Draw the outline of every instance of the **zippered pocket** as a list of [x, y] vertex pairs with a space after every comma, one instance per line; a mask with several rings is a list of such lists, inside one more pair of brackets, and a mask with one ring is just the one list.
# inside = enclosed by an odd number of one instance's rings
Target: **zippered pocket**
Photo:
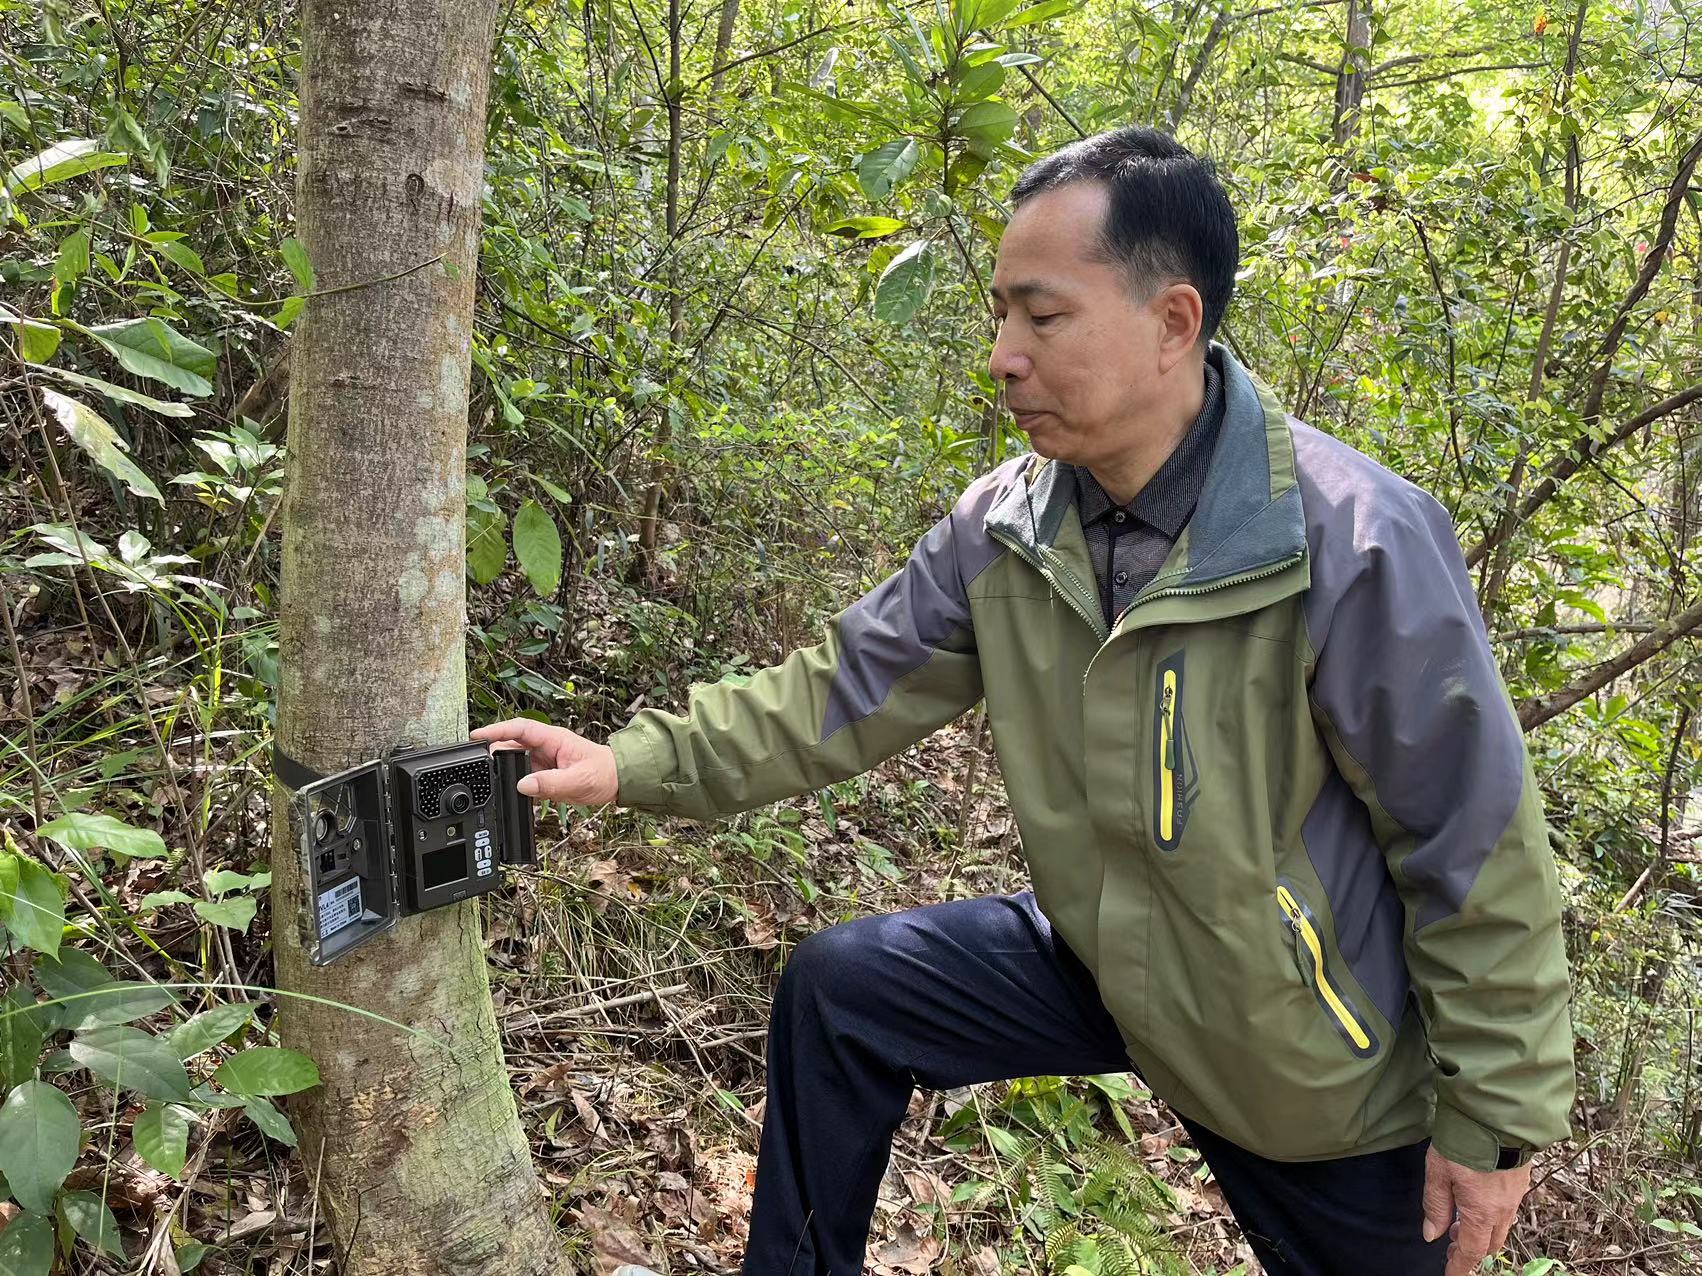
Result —
[[1291, 931], [1293, 953], [1302, 978], [1312, 990], [1321, 1009], [1356, 1056], [1366, 1058], [1375, 1055], [1379, 1047], [1375, 1034], [1332, 977], [1321, 932], [1307, 906], [1287, 884], [1278, 884], [1276, 898], [1285, 923]]
[[1162, 851], [1173, 852], [1179, 848], [1189, 813], [1198, 793], [1197, 775], [1183, 711], [1184, 673], [1184, 651], [1178, 650], [1161, 663], [1156, 680], [1153, 731], [1153, 793], [1154, 840]]

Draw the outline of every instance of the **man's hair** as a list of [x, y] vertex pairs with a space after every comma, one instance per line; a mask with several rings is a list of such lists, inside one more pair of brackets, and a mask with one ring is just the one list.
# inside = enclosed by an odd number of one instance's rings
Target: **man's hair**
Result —
[[1202, 342], [1215, 334], [1232, 295], [1239, 254], [1237, 220], [1211, 160], [1198, 156], [1160, 130], [1132, 125], [1083, 139], [1028, 166], [1011, 192], [1013, 209], [1040, 193], [1080, 181], [1103, 182], [1110, 197], [1099, 245], [1107, 261], [1124, 266], [1136, 290], [1149, 294], [1165, 283], [1183, 281], [1193, 284], [1202, 298]]

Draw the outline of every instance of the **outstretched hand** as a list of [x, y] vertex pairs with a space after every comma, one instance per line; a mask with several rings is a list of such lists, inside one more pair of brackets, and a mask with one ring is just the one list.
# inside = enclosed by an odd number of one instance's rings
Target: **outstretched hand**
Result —
[[572, 805], [596, 806], [614, 802], [618, 794], [618, 778], [613, 751], [607, 746], [593, 742], [571, 730], [523, 718], [515, 718], [472, 730], [470, 739], [490, 742], [496, 747], [520, 747], [529, 752], [531, 771], [517, 783], [521, 794]]

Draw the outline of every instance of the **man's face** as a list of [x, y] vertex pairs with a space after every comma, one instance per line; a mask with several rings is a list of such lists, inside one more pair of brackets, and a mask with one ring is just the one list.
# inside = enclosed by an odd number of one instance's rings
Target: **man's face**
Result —
[[1123, 267], [1097, 259], [1109, 195], [1102, 182], [1076, 182], [1031, 197], [1012, 216], [1001, 241], [992, 292], [999, 330], [988, 366], [993, 379], [1005, 381], [1008, 407], [1038, 454], [1094, 468], [1139, 448], [1141, 430], [1153, 428], [1154, 408], [1167, 390], [1163, 378], [1193, 344], [1195, 334], [1177, 333], [1177, 290], [1191, 294], [1197, 316], [1198, 295], [1188, 283], [1161, 288], [1149, 299], [1136, 294]]

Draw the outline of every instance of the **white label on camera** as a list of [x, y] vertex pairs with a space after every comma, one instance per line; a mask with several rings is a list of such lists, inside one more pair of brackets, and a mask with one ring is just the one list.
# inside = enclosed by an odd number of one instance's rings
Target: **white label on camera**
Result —
[[362, 913], [361, 882], [358, 876], [320, 894], [317, 901], [318, 905], [319, 931], [321, 939], [326, 938], [360, 918]]

